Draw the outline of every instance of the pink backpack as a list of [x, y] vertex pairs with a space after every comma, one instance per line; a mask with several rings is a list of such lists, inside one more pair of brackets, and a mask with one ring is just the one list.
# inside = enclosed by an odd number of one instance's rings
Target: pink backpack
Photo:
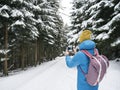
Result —
[[99, 55], [98, 50], [96, 49], [94, 49], [94, 55], [90, 54], [87, 50], [81, 50], [83, 53], [87, 55], [90, 59], [90, 63], [88, 69], [88, 73], [86, 73], [82, 70], [81, 66], [80, 68], [83, 73], [85, 76], [88, 83], [89, 84], [92, 86], [94, 86], [98, 84], [103, 78], [105, 74], [107, 69], [109, 66], [109, 62], [106, 56], [102, 55]]

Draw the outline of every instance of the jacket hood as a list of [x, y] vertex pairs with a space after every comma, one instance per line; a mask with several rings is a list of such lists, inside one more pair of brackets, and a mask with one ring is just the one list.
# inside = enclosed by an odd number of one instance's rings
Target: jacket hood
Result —
[[79, 46], [80, 50], [87, 49], [87, 50], [92, 49], [94, 49], [96, 45], [94, 44], [96, 43], [91, 40], [86, 40], [82, 42]]

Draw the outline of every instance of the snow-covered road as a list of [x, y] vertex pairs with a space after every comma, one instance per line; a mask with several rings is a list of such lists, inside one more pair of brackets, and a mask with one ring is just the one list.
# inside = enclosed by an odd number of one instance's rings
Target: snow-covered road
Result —
[[[41, 64], [41, 65], [30, 69], [25, 71], [20, 71], [19, 73], [6, 77], [1, 77], [0, 80], [0, 90], [76, 90], [76, 73], [76, 68], [72, 68], [72, 69], [67, 67], [65, 63], [65, 57], [57, 57], [55, 60]], [[113, 61], [111, 61], [110, 64], [110, 66], [106, 75], [103, 81], [101, 82], [99, 90], [119, 90], [120, 88], [120, 77], [119, 79], [120, 71], [120, 63]]]

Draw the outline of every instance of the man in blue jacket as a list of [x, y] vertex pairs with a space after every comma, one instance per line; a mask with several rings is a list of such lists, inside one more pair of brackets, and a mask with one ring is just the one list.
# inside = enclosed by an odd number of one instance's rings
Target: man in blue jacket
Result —
[[66, 62], [67, 66], [71, 68], [73, 67], [77, 67], [77, 90], [98, 90], [98, 85], [94, 86], [89, 85], [86, 80], [85, 76], [81, 70], [80, 67], [81, 67], [84, 72], [87, 73], [89, 64], [89, 60], [90, 61], [88, 57], [83, 53], [84, 52], [79, 51], [84, 49], [91, 53], [92, 55], [94, 54], [95, 42], [91, 40], [90, 41], [92, 32], [89, 30], [84, 30], [81, 34], [79, 40], [80, 41], [79, 48], [80, 50], [76, 53], [75, 54], [72, 58], [69, 56], [69, 51], [66, 51]]

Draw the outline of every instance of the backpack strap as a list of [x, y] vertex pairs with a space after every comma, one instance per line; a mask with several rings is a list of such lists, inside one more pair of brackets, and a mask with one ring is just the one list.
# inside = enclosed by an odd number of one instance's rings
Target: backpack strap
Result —
[[[90, 58], [92, 58], [92, 54], [91, 54], [86, 50], [80, 50]], [[84, 75], [88, 74], [86, 73], [85, 72], [81, 67], [79, 64], [80, 69]]]
[[90, 58], [92, 58], [92, 54], [90, 53], [86, 50], [80, 50]]
[[[82, 52], [86, 54], [89, 58], [92, 58], [93, 55], [86, 50], [81, 50]], [[99, 53], [97, 49], [95, 47], [94, 50], [94, 55], [97, 56], [99, 55]]]
[[94, 50], [94, 55], [97, 56], [99, 55], [99, 53], [97, 49], [95, 47]]

